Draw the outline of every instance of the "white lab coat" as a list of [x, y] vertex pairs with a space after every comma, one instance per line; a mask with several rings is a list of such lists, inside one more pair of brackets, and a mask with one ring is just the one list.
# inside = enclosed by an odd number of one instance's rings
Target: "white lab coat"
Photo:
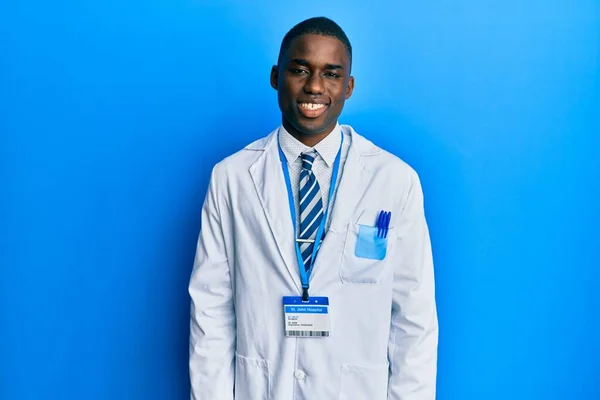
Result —
[[[217, 164], [213, 170], [202, 213], [202, 225], [189, 290], [192, 299], [190, 353], [191, 398], [197, 400], [330, 400], [434, 400], [435, 390], [438, 329], [434, 291], [433, 265], [428, 230], [424, 216], [422, 191], [417, 174], [404, 162], [359, 135], [350, 126], [341, 126], [351, 137], [351, 143], [332, 211], [330, 225], [317, 257], [311, 278], [310, 296], [329, 296], [331, 321], [331, 336], [326, 338], [285, 338], [282, 296], [300, 296], [301, 288], [286, 190], [277, 147], [277, 130]], [[357, 258], [354, 253], [359, 224], [374, 225], [379, 210], [393, 211], [386, 258], [381, 261]]]

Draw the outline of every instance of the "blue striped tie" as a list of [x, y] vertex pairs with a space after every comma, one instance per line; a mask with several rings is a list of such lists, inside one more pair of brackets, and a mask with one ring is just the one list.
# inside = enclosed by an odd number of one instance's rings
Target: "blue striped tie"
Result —
[[[320, 187], [312, 170], [314, 160], [316, 156], [315, 152], [301, 154], [302, 168], [300, 175], [299, 196], [300, 225], [298, 239], [306, 239], [314, 240], [319, 226], [323, 217], [323, 205]], [[300, 248], [306, 271], [310, 265], [314, 245], [320, 245], [317, 243], [300, 242]]]

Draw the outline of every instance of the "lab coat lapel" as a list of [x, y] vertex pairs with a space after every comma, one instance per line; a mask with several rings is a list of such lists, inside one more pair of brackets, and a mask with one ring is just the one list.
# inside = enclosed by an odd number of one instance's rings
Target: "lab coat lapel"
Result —
[[295, 239], [287, 196], [286, 187], [278, 151], [278, 129], [270, 135], [265, 145], [263, 155], [251, 166], [249, 170], [270, 229], [282, 259], [299, 292], [301, 287], [295, 250]]
[[343, 126], [344, 130], [349, 129], [352, 139], [347, 158], [344, 165], [342, 175], [332, 211], [331, 220], [331, 228], [336, 231], [341, 232], [347, 228], [362, 201], [371, 178], [371, 174], [366, 170], [363, 160], [360, 137], [348, 126]]

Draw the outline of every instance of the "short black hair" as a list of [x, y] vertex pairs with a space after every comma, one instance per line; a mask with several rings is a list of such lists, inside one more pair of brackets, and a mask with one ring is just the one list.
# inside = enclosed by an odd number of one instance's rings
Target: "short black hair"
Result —
[[348, 38], [344, 31], [337, 23], [330, 19], [325, 17], [314, 17], [303, 21], [294, 26], [284, 37], [282, 41], [278, 58], [278, 64], [280, 63], [282, 55], [287, 51], [292, 40], [300, 36], [307, 34], [313, 34], [332, 37], [337, 39], [343, 43], [349, 56], [350, 64], [352, 63], [352, 47]]

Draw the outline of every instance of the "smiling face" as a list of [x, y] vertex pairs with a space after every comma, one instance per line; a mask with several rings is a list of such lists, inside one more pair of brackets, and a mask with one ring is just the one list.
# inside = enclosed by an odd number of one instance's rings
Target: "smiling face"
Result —
[[304, 34], [292, 40], [287, 50], [281, 54], [279, 65], [272, 68], [271, 75], [271, 84], [278, 92], [278, 100], [282, 115], [282, 122], [285, 129], [299, 140], [317, 143], [334, 129], [345, 102], [351, 96], [354, 85], [354, 78], [350, 76], [350, 60], [344, 44], [336, 38], [327, 36], [311, 34]]

